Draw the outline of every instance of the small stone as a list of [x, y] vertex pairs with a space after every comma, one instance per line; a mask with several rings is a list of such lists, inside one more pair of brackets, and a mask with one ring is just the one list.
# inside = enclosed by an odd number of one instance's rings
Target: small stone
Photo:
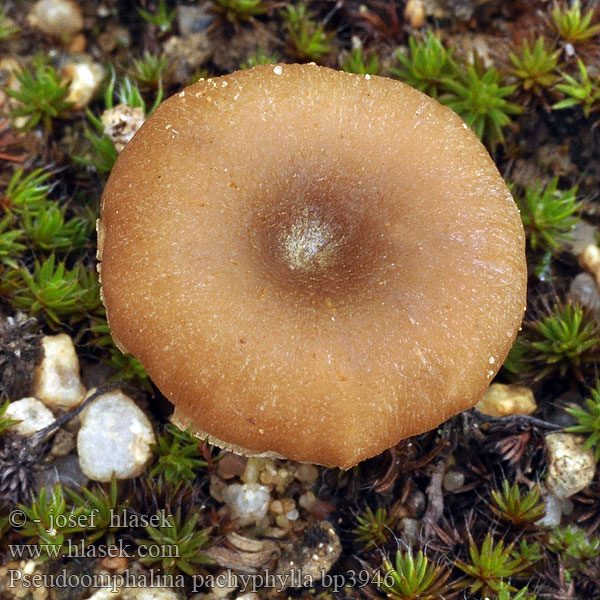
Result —
[[320, 581], [324, 574], [328, 573], [341, 554], [341, 542], [332, 525], [327, 521], [321, 521], [310, 526], [299, 540], [287, 546], [275, 566], [275, 574], [282, 576], [289, 587], [302, 587]]
[[585, 247], [579, 257], [579, 261], [583, 268], [594, 276], [597, 283], [600, 283], [600, 248], [594, 242]]
[[261, 521], [267, 514], [269, 506], [271, 500], [269, 488], [257, 483], [251, 483], [239, 484], [235, 483], [228, 486], [222, 493], [224, 501], [231, 509], [231, 516], [235, 519], [239, 519], [239, 525], [245, 525]]
[[291, 498], [285, 498], [281, 500], [283, 509], [284, 514], [285, 513], [293, 509], [296, 505], [295, 501]]
[[582, 219], [579, 219], [573, 231], [569, 241], [570, 250], [575, 256], [580, 256], [588, 245], [595, 244], [598, 232], [598, 228], [594, 225]]
[[65, 100], [73, 103], [73, 108], [77, 110], [84, 108], [91, 100], [98, 89], [104, 78], [105, 72], [103, 67], [99, 64], [86, 57], [83, 57], [68, 61], [62, 69], [61, 73], [63, 78], [70, 82], [67, 95]]
[[281, 515], [277, 515], [275, 520], [277, 527], [284, 529], [289, 529], [290, 525], [289, 521], [285, 515], [279, 514]]
[[[264, 471], [260, 473], [259, 479], [260, 483], [265, 484], [263, 485], [270, 486], [273, 482], [273, 476], [270, 472], [266, 471]], [[244, 478], [241, 479], [244, 481]]]
[[408, 0], [404, 12], [404, 19], [413, 28], [419, 28], [423, 25], [425, 18], [425, 8], [422, 0]]
[[446, 490], [450, 492], [453, 492], [459, 489], [463, 486], [465, 482], [465, 478], [464, 474], [458, 471], [453, 470], [449, 470], [444, 476], [443, 481], [443, 485]]
[[75, 435], [73, 432], [63, 428], [60, 428], [53, 437], [52, 442], [52, 446], [50, 452], [50, 456], [55, 457], [67, 456], [69, 454], [75, 449]]
[[547, 494], [545, 500], [545, 514], [541, 519], [537, 521], [537, 525], [548, 527], [556, 527], [560, 525], [562, 514], [562, 512], [559, 499], [551, 494]]
[[26, 19], [31, 26], [45, 33], [65, 41], [70, 39], [83, 29], [83, 15], [77, 3], [71, 0], [40, 0], [34, 4]]
[[594, 480], [595, 466], [593, 449], [584, 449], [585, 438], [568, 433], [552, 433], [545, 437], [547, 460], [547, 475], [546, 484], [550, 492], [558, 498], [567, 498], [586, 488]]
[[205, 2], [197, 6], [178, 6], [177, 11], [177, 19], [179, 32], [184, 38], [194, 34], [206, 32], [214, 20], [214, 15], [210, 13], [211, 6], [209, 2]]
[[573, 509], [573, 503], [569, 499], [559, 498], [550, 493], [544, 493], [545, 507], [545, 513], [543, 517], [535, 523], [544, 527], [555, 527], [559, 526], [561, 522], [562, 514], [570, 514]]
[[139, 130], [145, 119], [145, 115], [142, 107], [132, 107], [127, 104], [120, 104], [112, 108], [105, 110], [101, 116], [101, 121], [104, 128], [104, 132], [113, 142], [118, 153], [120, 153], [133, 136]]
[[20, 421], [9, 429], [23, 436], [29, 436], [54, 422], [54, 417], [51, 411], [41, 402], [34, 398], [25, 398], [10, 403], [5, 413], [5, 418]]
[[120, 596], [121, 600], [181, 600], [182, 596], [177, 593], [175, 589], [163, 587], [142, 588], [140, 587], [124, 587]]
[[241, 480], [245, 483], [256, 483], [259, 478], [260, 469], [259, 458], [251, 457], [247, 460], [244, 471], [241, 476]]
[[310, 511], [315, 504], [317, 500], [315, 494], [311, 491], [301, 495], [298, 501], [299, 506], [306, 510]]
[[114, 391], [102, 395], [92, 402], [81, 414], [81, 426], [77, 438], [77, 447], [82, 471], [91, 479], [106, 482], [110, 481], [113, 471], [118, 479], [127, 479], [140, 475], [152, 457], [151, 445], [155, 443], [155, 438], [151, 423], [141, 409], [127, 396], [119, 391]]
[[581, 253], [580, 257], [580, 261], [583, 267], [592, 273], [596, 273], [600, 267], [600, 248], [595, 243], [591, 243], [586, 245]]
[[534, 397], [533, 393], [528, 387], [511, 384], [507, 385], [495, 383], [490, 385], [488, 389], [475, 407], [481, 413], [495, 417], [500, 417], [520, 414], [531, 415], [538, 409]]
[[419, 540], [419, 536], [420, 522], [414, 518], [405, 517], [400, 520], [399, 524], [399, 528], [404, 534], [409, 542], [412, 542], [416, 544]]
[[244, 472], [248, 458], [229, 452], [223, 451], [217, 463], [217, 475], [224, 479], [230, 479], [234, 477], [240, 477]]
[[295, 472], [295, 478], [301, 482], [312, 483], [318, 479], [319, 475], [319, 471], [317, 467], [311, 464], [300, 464], [297, 468]]
[[79, 375], [79, 362], [72, 339], [67, 334], [60, 334], [55, 336], [45, 336], [42, 340], [42, 346], [44, 353], [44, 357], [41, 363], [37, 368], [35, 373], [33, 395], [48, 407], [69, 410], [78, 406], [84, 398], [85, 390]]
[[119, 588], [116, 589], [119, 590], [115, 593], [112, 588], [100, 588], [90, 596], [89, 596], [88, 600], [110, 600], [120, 598]]
[[579, 273], [572, 281], [569, 290], [569, 294], [572, 299], [591, 312], [597, 320], [600, 320], [600, 291], [595, 277], [588, 273]]

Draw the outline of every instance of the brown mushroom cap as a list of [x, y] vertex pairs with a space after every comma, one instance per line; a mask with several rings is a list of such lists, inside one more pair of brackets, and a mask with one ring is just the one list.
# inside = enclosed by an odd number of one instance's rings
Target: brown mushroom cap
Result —
[[502, 363], [516, 335], [525, 307], [526, 272], [523, 227], [514, 201], [485, 148], [455, 113], [406, 85], [386, 78], [352, 75], [312, 65], [268, 65], [197, 83], [162, 103], [118, 158], [104, 193], [100, 234], [103, 296], [114, 338], [138, 358], [160, 390], [176, 405], [176, 418], [226, 445], [252, 453], [273, 452], [288, 458], [347, 468], [407, 437], [427, 430], [477, 402]]

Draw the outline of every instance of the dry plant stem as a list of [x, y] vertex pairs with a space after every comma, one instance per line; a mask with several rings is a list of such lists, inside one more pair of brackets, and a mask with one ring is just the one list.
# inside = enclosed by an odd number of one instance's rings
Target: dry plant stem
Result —
[[[4, 120], [0, 122], [0, 147], [7, 147], [19, 141], [19, 138], [7, 133], [10, 126], [10, 121]], [[14, 155], [0, 151], [0, 160], [5, 160], [10, 162], [23, 163], [30, 157], [26, 154]]]
[[27, 159], [27, 155], [15, 156], [11, 155], [0, 152], [0, 160], [4, 160], [12, 162], [23, 163]]
[[563, 429], [562, 427], [553, 423], [528, 415], [511, 415], [500, 417], [495, 417], [483, 414], [477, 411], [471, 411], [471, 417], [479, 423], [484, 423], [488, 422], [493, 423], [507, 423], [524, 424], [526, 423], [540, 428], [554, 431]]

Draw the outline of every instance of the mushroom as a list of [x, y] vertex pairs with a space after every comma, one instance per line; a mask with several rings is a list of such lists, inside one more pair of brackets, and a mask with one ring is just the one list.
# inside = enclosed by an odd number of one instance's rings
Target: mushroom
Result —
[[104, 192], [99, 237], [103, 297], [115, 342], [138, 358], [160, 390], [176, 406], [173, 420], [220, 446], [247, 454], [264, 454], [347, 468], [476, 404], [511, 348], [524, 311], [526, 283], [523, 228], [516, 205], [484, 146], [455, 113], [405, 84], [385, 78], [348, 74], [313, 65], [269, 65], [198, 82], [165, 101], [144, 124], [117, 160]]

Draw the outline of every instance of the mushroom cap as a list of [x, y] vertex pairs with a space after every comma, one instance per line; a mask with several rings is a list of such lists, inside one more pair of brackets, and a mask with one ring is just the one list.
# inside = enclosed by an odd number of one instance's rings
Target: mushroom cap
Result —
[[512, 197], [482, 143], [454, 112], [405, 84], [390, 79], [349, 74], [313, 65], [269, 65], [198, 82], [160, 105], [119, 157], [104, 191], [99, 236], [103, 297], [113, 335], [120, 346], [136, 356], [163, 394], [176, 406], [175, 419], [229, 448], [255, 454], [268, 452], [297, 460], [347, 468], [397, 443], [401, 439], [428, 430], [478, 401], [511, 347], [524, 312], [526, 284], [525, 243], [521, 219]]

